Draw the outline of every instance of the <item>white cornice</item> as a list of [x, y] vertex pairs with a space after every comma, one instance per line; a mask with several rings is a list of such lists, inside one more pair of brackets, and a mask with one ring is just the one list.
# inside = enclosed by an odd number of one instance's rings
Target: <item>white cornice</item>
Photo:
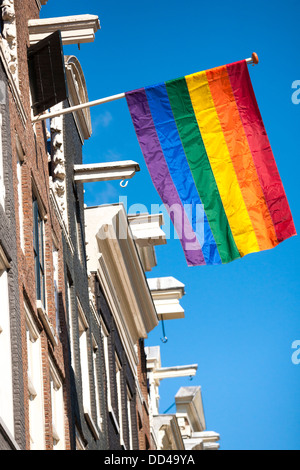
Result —
[[145, 214], [127, 215], [134, 238], [138, 246], [142, 247], [147, 246], [151, 246], [166, 245], [166, 235], [160, 227], [164, 224], [163, 214], [150, 214]]
[[99, 254], [99, 266], [97, 270], [97, 276], [102, 288], [107, 302], [116, 324], [123, 345], [132, 371], [135, 376], [138, 362], [138, 357], [135, 350], [134, 346], [135, 346], [126, 326], [126, 323], [121, 311], [119, 301], [109, 273], [102, 254]]
[[192, 386], [190, 387], [181, 387], [177, 393], [175, 397], [176, 407], [176, 416], [186, 415], [188, 420], [191, 424], [191, 428], [192, 432], [201, 432], [206, 429], [206, 425], [203, 406], [201, 391], [201, 386]]
[[159, 450], [184, 450], [184, 443], [180, 431], [177, 420], [175, 415], [164, 415], [153, 416], [153, 427], [159, 446]]
[[60, 29], [62, 36], [62, 41], [63, 45], [86, 43], [94, 41], [96, 32], [100, 29], [100, 24], [98, 16], [85, 14], [87, 15], [79, 15], [41, 19], [32, 19], [28, 21], [30, 45], [33, 45], [40, 41], [54, 32]]
[[163, 214], [147, 214], [142, 214], [128, 215], [128, 219], [130, 226], [139, 254], [143, 267], [146, 272], [150, 271], [157, 265], [157, 261], [154, 247], [160, 245], [164, 245], [167, 243], [166, 239], [166, 235], [161, 228], [164, 223]]
[[107, 215], [111, 214], [111, 220], [105, 219], [108, 223], [103, 223], [97, 234], [97, 238], [100, 251], [106, 256], [106, 262], [115, 278], [115, 284], [118, 288], [120, 301], [123, 305], [122, 313], [127, 317], [128, 323], [135, 341], [141, 338], [146, 338], [148, 333], [158, 324], [158, 320], [150, 291], [147, 284], [145, 276], [130, 229], [128, 225], [127, 218], [123, 206], [119, 204], [114, 215], [112, 207], [108, 210]]
[[151, 292], [158, 316], [160, 320], [170, 320], [184, 318], [184, 310], [181, 306], [179, 301], [185, 294], [185, 285], [173, 277], [164, 277], [162, 278], [148, 278], [148, 284]]
[[192, 365], [177, 366], [169, 367], [165, 367], [157, 369], [153, 372], [154, 379], [158, 380], [162, 380], [167, 378], [171, 378], [186, 377], [186, 376], [191, 377], [195, 376], [198, 368], [198, 364], [194, 364]]
[[86, 208], [85, 213], [88, 265], [89, 272], [98, 272], [105, 292], [105, 296], [115, 317], [118, 329], [127, 346], [128, 354], [132, 357], [136, 355], [132, 349], [140, 338], [146, 338], [148, 333], [158, 324], [158, 320], [152, 298], [131, 232], [123, 205], [116, 204], [91, 208]]
[[135, 173], [140, 171], [139, 163], [129, 160], [127, 161], [111, 162], [87, 164], [82, 164], [74, 165], [74, 182], [86, 183], [93, 182], [108, 181], [120, 179], [129, 179], [133, 177]]

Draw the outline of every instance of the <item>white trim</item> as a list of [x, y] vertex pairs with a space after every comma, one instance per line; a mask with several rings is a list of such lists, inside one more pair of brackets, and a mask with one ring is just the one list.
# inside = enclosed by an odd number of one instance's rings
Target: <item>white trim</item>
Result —
[[57, 346], [58, 342], [56, 336], [55, 331], [49, 320], [48, 316], [44, 308], [41, 300], [37, 300], [36, 302], [36, 306], [39, 317], [41, 320], [45, 330], [53, 346]]
[[2, 430], [6, 436], [9, 441], [15, 449], [16, 450], [21, 450], [21, 449], [12, 435], [4, 422], [0, 416], [0, 430]]
[[104, 163], [88, 164], [74, 165], [74, 181], [78, 183], [83, 183], [96, 182], [116, 180], [131, 179], [135, 174], [135, 173], [140, 171], [139, 163], [129, 160], [129, 161], [109, 162]]
[[62, 34], [62, 41], [63, 45], [87, 43], [94, 41], [96, 32], [100, 29], [100, 22], [98, 16], [86, 14], [84, 15], [78, 15], [40, 19], [32, 19], [28, 21], [30, 45], [33, 45], [45, 38], [59, 29]]
[[99, 440], [100, 436], [100, 434], [93, 420], [91, 415], [90, 410], [84, 409], [84, 415], [88, 425], [93, 434], [95, 439], [98, 440]]

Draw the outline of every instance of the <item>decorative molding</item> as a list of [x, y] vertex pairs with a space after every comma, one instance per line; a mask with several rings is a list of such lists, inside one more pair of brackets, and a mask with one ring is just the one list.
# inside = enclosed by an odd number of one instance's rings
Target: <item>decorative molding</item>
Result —
[[53, 182], [51, 176], [50, 178], [50, 200], [53, 206], [60, 225], [63, 231], [63, 233], [71, 251], [72, 255], [74, 255], [75, 251], [74, 246], [71, 239], [69, 235], [65, 224], [61, 214], [55, 193]]
[[[64, 150], [63, 127], [63, 117], [59, 116], [51, 119], [50, 122], [51, 139], [52, 159], [52, 184], [55, 197], [57, 202], [61, 217], [63, 219], [66, 229], [68, 226], [67, 208], [66, 187], [66, 180], [65, 159]], [[62, 109], [62, 102], [53, 108], [54, 110]]]
[[27, 117], [20, 95], [19, 89], [10, 71], [5, 54], [5, 41], [0, 36], [0, 61], [1, 59], [6, 74], [8, 79], [8, 84], [12, 94], [12, 96], [15, 102], [18, 113], [24, 128], [26, 127]]
[[18, 67], [17, 44], [16, 15], [15, 16], [14, 0], [2, 0], [1, 8], [2, 20], [3, 24], [2, 31], [2, 41], [3, 49], [7, 64], [10, 72], [18, 89], [19, 89], [18, 76]]
[[[89, 101], [86, 83], [82, 68], [78, 60], [75, 56], [65, 56], [65, 62], [66, 76], [69, 94], [68, 100], [71, 108], [72, 107], [89, 102]], [[73, 113], [74, 118], [82, 143], [90, 138], [92, 131], [91, 117], [89, 108], [84, 108]]]

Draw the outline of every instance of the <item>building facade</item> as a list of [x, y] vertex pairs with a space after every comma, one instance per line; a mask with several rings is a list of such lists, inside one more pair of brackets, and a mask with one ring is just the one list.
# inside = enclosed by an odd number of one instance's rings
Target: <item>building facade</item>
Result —
[[[155, 246], [166, 244], [166, 237], [161, 228], [164, 222], [161, 214], [146, 214], [128, 215], [122, 203], [85, 208], [84, 185], [91, 181], [132, 178], [139, 169], [138, 163], [130, 161], [85, 165], [82, 150], [84, 142], [92, 136], [92, 124], [89, 109], [71, 109], [89, 101], [83, 70], [77, 58], [63, 53], [65, 45], [93, 41], [100, 26], [98, 16], [88, 15], [39, 19], [40, 10], [49, 0], [1, 0], [0, 72], [0, 399], [0, 450], [122, 450], [187, 449], [186, 438], [209, 440], [210, 436], [197, 435], [206, 430], [196, 426], [188, 428], [189, 414], [183, 410], [182, 393], [178, 396], [178, 416], [159, 416], [157, 397], [159, 382], [167, 374], [183, 376], [196, 373], [196, 366], [163, 370], [153, 350], [144, 348], [148, 335], [161, 321], [185, 317], [180, 301], [184, 293], [184, 285], [173, 278], [147, 278], [156, 263]], [[49, 109], [51, 117], [39, 120], [39, 115]]]

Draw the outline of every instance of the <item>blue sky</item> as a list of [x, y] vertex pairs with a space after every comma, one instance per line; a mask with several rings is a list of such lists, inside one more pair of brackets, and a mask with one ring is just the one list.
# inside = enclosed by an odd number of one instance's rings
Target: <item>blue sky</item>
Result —
[[[256, 449], [300, 450], [300, 411], [299, 400], [300, 366], [292, 363], [292, 343], [300, 338], [300, 314], [299, 239], [298, 235], [272, 250], [251, 255], [225, 266], [188, 268], [179, 242], [173, 239], [156, 250], [158, 265], [148, 277], [173, 276], [185, 284], [186, 294], [181, 303], [185, 310], [185, 319], [165, 322], [167, 344], [161, 343], [162, 330], [160, 325], [148, 336], [147, 345], [161, 345], [162, 366], [198, 364], [197, 376], [190, 382], [187, 378], [162, 380], [160, 391], [160, 412], [164, 411], [174, 403], [174, 397], [180, 386], [201, 385], [205, 410], [207, 429], [220, 433], [222, 450]], [[236, 0], [207, 2], [196, 0], [163, 0], [147, 3], [135, 0], [128, 2], [91, 0], [85, 4], [78, 0], [50, 0], [42, 9], [42, 18], [86, 13], [99, 15], [101, 26], [94, 43], [65, 47], [65, 53], [77, 56], [84, 70], [90, 101], [250, 57], [253, 50], [259, 54], [260, 64], [249, 69], [256, 95], [294, 218], [296, 229], [300, 230], [299, 185], [300, 162], [299, 129], [300, 105], [292, 104], [293, 82], [300, 79], [299, 56], [299, 21], [300, 5], [298, 0], [240, 2]], [[141, 170], [123, 190], [117, 182], [86, 184], [86, 204], [92, 205], [119, 201], [119, 196], [128, 196], [128, 206], [141, 202], [151, 211], [151, 204], [161, 204], [148, 173], [133, 128], [125, 99], [91, 109], [94, 136], [83, 146], [85, 163], [131, 159], [139, 162]]]

